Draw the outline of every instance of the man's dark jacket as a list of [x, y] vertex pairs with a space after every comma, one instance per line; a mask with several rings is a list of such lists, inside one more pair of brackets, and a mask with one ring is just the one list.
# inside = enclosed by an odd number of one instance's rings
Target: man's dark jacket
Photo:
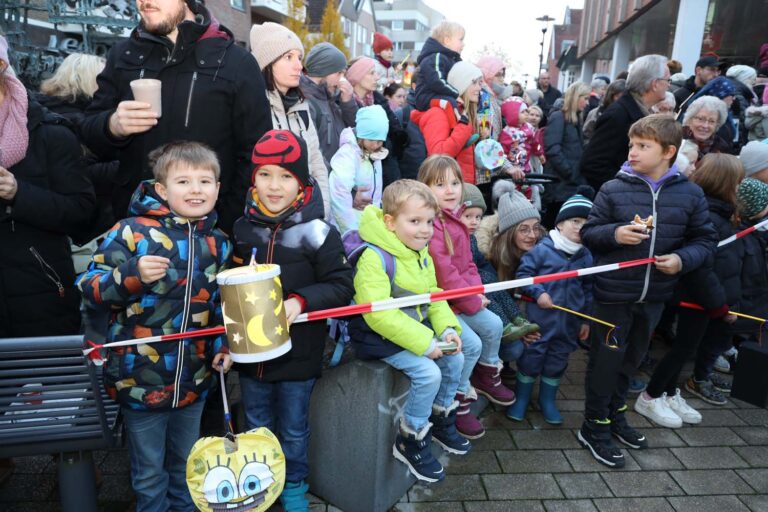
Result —
[[[120, 171], [114, 194], [114, 211], [118, 218], [126, 214], [131, 195], [140, 181], [151, 177], [147, 153], [163, 144], [177, 140], [191, 140], [205, 143], [217, 153], [221, 168], [221, 186], [217, 208], [220, 227], [229, 233], [235, 219], [242, 215], [251, 172], [250, 156], [256, 141], [272, 127], [264, 80], [255, 58], [244, 49], [236, 45], [232, 33], [212, 18], [206, 9], [199, 5], [195, 23], [187, 21], [180, 24], [175, 46], [168, 38], [151, 34], [137, 26], [128, 39], [117, 44], [110, 51], [104, 71], [98, 77], [98, 88], [81, 127], [82, 134], [89, 148], [103, 158], [116, 158], [120, 160]], [[162, 116], [155, 127], [146, 132], [120, 140], [108, 132], [109, 119], [121, 101], [133, 99], [129, 82], [141, 78], [155, 78], [162, 81]]]

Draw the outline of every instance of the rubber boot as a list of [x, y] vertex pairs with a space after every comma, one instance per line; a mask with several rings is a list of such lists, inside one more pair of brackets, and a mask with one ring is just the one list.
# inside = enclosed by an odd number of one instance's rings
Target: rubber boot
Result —
[[470, 404], [476, 400], [476, 396], [472, 397], [461, 393], [457, 393], [455, 399], [459, 402], [459, 406], [457, 410], [455, 425], [458, 432], [467, 439], [476, 439], [482, 437], [485, 433], [485, 428], [479, 420], [471, 411]]
[[500, 373], [502, 365], [487, 364], [478, 362], [475, 367], [471, 376], [470, 381], [472, 385], [478, 393], [483, 395], [490, 401], [498, 405], [508, 406], [514, 403], [515, 399], [515, 393], [503, 384], [500, 377]]
[[459, 434], [456, 428], [456, 418], [459, 405], [459, 401], [454, 401], [452, 405], [447, 408], [438, 406], [433, 403], [432, 410], [432, 414], [429, 420], [433, 425], [432, 434], [432, 440], [438, 444], [446, 451], [453, 454], [463, 455], [469, 452], [471, 448], [471, 444], [468, 439]]
[[516, 402], [507, 408], [506, 413], [507, 418], [517, 421], [523, 421], [531, 396], [534, 385], [536, 379], [518, 371], [516, 387], [515, 391], [516, 395]]
[[280, 499], [284, 512], [309, 512], [309, 502], [305, 496], [309, 489], [308, 485], [303, 480], [298, 482], [286, 482], [284, 489], [280, 496]]
[[555, 379], [542, 376], [540, 378], [539, 404], [544, 418], [547, 423], [555, 425], [559, 425], [563, 423], [563, 418], [555, 404], [557, 391], [560, 385], [561, 379]]
[[540, 331], [540, 327], [538, 324], [529, 322], [524, 316], [520, 315], [520, 316], [514, 318], [512, 322], [515, 326], [524, 328], [524, 335], [535, 333]]

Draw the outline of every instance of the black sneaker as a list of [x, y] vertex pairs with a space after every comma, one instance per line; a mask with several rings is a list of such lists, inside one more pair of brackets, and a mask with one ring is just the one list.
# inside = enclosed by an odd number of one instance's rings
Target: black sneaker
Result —
[[625, 414], [628, 408], [625, 404], [619, 409], [611, 420], [610, 429], [612, 435], [625, 445], [633, 449], [646, 449], [648, 445], [646, 437], [628, 424]]
[[715, 405], [726, 405], [728, 401], [725, 397], [722, 392], [715, 388], [711, 381], [698, 381], [691, 377], [685, 382], [685, 389], [694, 395], [708, 403]]
[[625, 465], [625, 459], [623, 454], [619, 448], [613, 443], [610, 433], [610, 420], [585, 420], [577, 434], [577, 439], [583, 447], [589, 450], [595, 460], [604, 465], [613, 468], [623, 468]]
[[714, 388], [724, 394], [731, 394], [732, 383], [729, 379], [717, 373], [711, 373], [710, 380]]

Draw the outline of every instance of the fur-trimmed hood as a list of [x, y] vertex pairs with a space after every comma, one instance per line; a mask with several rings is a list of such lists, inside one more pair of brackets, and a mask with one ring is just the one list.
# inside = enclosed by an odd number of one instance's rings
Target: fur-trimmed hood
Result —
[[493, 238], [498, 235], [498, 226], [499, 222], [498, 213], [484, 217], [481, 222], [480, 225], [474, 234], [477, 240], [478, 248], [485, 257], [488, 257]]

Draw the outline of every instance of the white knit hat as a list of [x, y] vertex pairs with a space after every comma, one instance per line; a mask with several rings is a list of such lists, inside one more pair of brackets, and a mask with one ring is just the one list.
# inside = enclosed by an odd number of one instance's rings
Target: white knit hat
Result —
[[477, 66], [465, 61], [459, 61], [452, 66], [448, 74], [447, 79], [448, 83], [458, 91], [461, 96], [475, 79], [482, 78], [483, 75], [481, 70]]
[[768, 139], [765, 141], [751, 141], [741, 149], [739, 158], [743, 165], [745, 170], [746, 177], [749, 177], [763, 170], [768, 169]]
[[292, 50], [299, 50], [303, 59], [304, 49], [302, 43], [298, 36], [290, 30], [276, 23], [270, 22], [266, 22], [260, 25], [253, 25], [250, 32], [250, 39], [251, 51], [258, 63], [262, 71], [281, 56]]

